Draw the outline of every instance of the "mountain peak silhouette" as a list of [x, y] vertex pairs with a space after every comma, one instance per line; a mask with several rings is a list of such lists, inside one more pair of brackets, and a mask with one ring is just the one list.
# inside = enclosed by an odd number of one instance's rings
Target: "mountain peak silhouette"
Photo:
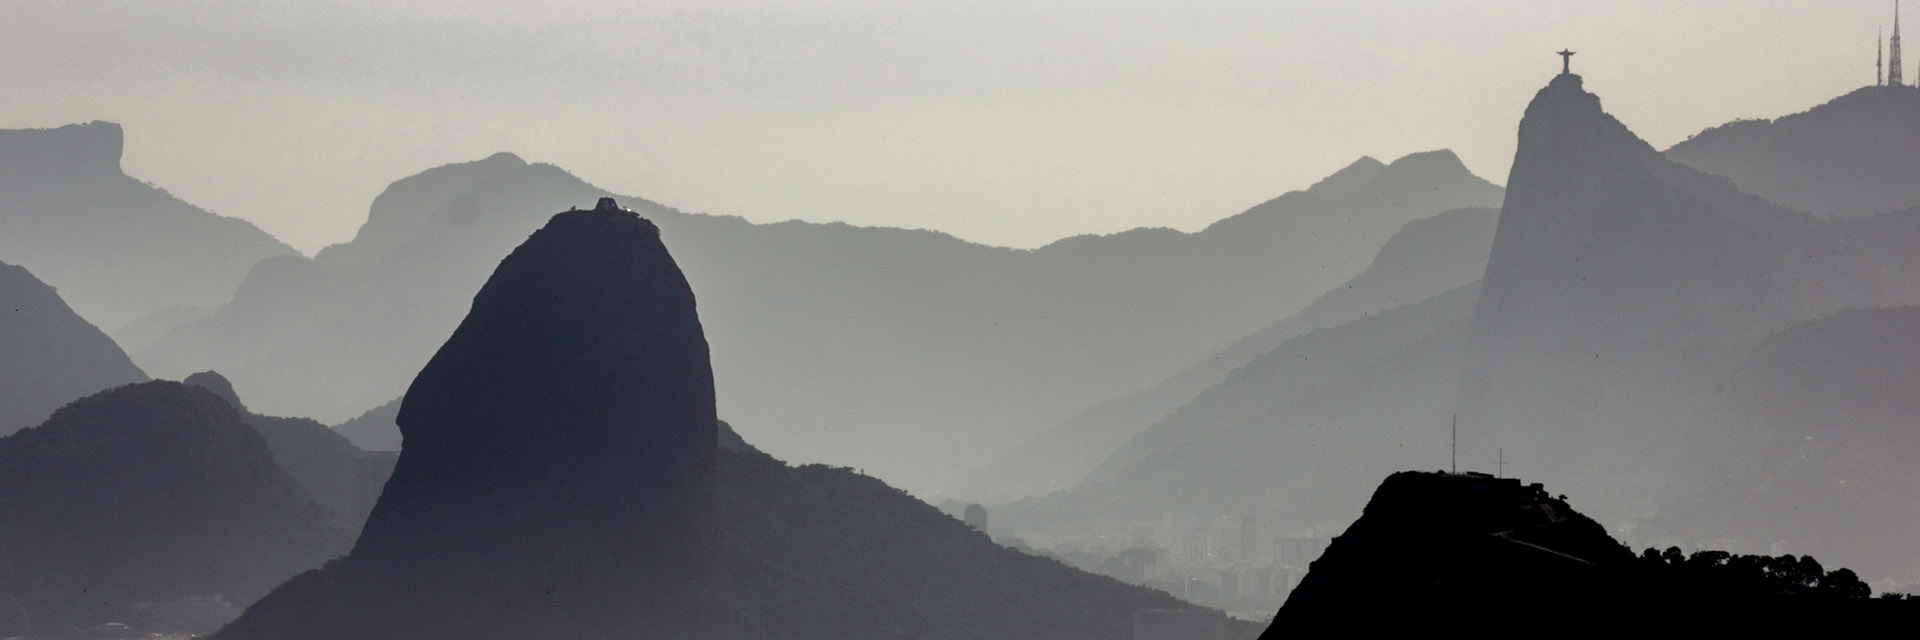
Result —
[[[472, 310], [410, 386], [398, 416], [406, 446], [352, 553], [331, 570], [302, 576], [236, 623], [223, 637], [284, 637], [296, 627], [307, 637], [521, 637], [624, 638], [643, 628], [664, 637], [703, 637], [701, 605], [713, 555], [717, 432], [711, 368], [692, 292], [650, 221], [616, 207], [561, 212], [506, 257], [474, 299]], [[319, 609], [343, 612], [314, 627]]]

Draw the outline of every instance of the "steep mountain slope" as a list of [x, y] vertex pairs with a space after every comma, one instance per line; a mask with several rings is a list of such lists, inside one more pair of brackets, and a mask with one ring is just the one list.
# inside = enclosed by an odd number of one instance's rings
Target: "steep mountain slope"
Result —
[[182, 307], [215, 307], [227, 302], [249, 267], [263, 258], [296, 254], [294, 250], [245, 221], [219, 216], [175, 199], [166, 192], [123, 174], [120, 165], [124, 134], [116, 123], [96, 122], [47, 130], [0, 130], [0, 260], [28, 266], [58, 290], [80, 315], [111, 333], [150, 314], [180, 316]]
[[0, 404], [0, 436], [43, 422], [55, 409], [78, 398], [114, 386], [147, 380], [146, 376], [110, 338], [73, 312], [55, 290], [21, 267], [0, 263], [0, 313], [6, 329], [0, 335]]
[[[755, 441], [786, 458], [859, 466], [918, 491], [930, 490], [1081, 406], [1162, 380], [1179, 366], [1291, 313], [1357, 272], [1405, 222], [1463, 206], [1484, 206], [1499, 198], [1499, 189], [1470, 175], [1451, 154], [1435, 151], [1384, 164], [1366, 159], [1305, 191], [1288, 194], [1194, 235], [1153, 229], [1068, 239], [1031, 252], [983, 247], [931, 232], [798, 223], [756, 225], [734, 218], [683, 214], [640, 200], [627, 200], [661, 225], [703, 301], [726, 412]], [[442, 167], [396, 183], [376, 201], [366, 226], [354, 242], [324, 250], [313, 260], [275, 259], [256, 266], [229, 306], [135, 356], [152, 370], [179, 375], [211, 365], [225, 373], [251, 402], [271, 412], [343, 420], [392, 399], [458, 319], [463, 301], [488, 272], [483, 256], [500, 255], [539, 223], [524, 211], [556, 210], [604, 193], [555, 168], [502, 154], [478, 162]]]
[[355, 446], [345, 437], [311, 419], [264, 416], [250, 412], [224, 377], [215, 372], [207, 371], [188, 376], [182, 383], [211, 391], [237, 409], [247, 423], [263, 436], [272, 452], [276, 463], [298, 482], [305, 491], [337, 518], [348, 532], [358, 532], [372, 509], [394, 465], [395, 457], [391, 452], [366, 452]]
[[135, 603], [220, 594], [242, 605], [265, 594], [268, 588], [345, 550], [352, 539], [278, 466], [265, 441], [226, 402], [206, 390], [158, 380], [101, 392], [60, 409], [45, 423], [0, 440], [0, 542], [0, 565], [9, 566], [0, 588], [12, 606], [0, 607], [0, 634], [47, 634], [133, 617]]
[[1542, 485], [1484, 475], [1404, 472], [1388, 476], [1367, 504], [1363, 515], [1328, 547], [1277, 614], [1263, 638], [1402, 637], [1436, 633], [1454, 635], [1486, 632], [1490, 623], [1531, 634], [1580, 637], [1798, 637], [1826, 635], [1907, 635], [1916, 631], [1916, 602], [1866, 599], [1866, 588], [1849, 569], [1828, 571], [1812, 558], [1755, 558], [1708, 552], [1686, 558], [1675, 548], [1662, 557], [1636, 557], [1597, 523], [1547, 494]]
[[1001, 501], [1062, 490], [1078, 483], [1129, 440], [1258, 357], [1294, 337], [1315, 329], [1339, 325], [1365, 316], [1426, 299], [1477, 280], [1483, 272], [1499, 212], [1491, 209], [1461, 209], [1408, 223], [1388, 241], [1365, 271], [1321, 296], [1298, 313], [1239, 340], [1155, 386], [1091, 406], [1037, 436], [977, 472], [955, 492], [980, 500]]
[[[1131, 613], [1142, 608], [1192, 608], [1163, 592], [1131, 586], [996, 544], [983, 533], [876, 479], [847, 469], [813, 465], [790, 467], [764, 454], [723, 450], [719, 457], [724, 563], [731, 587], [743, 602], [732, 616], [741, 621], [737, 637], [810, 639], [877, 638], [1129, 639]], [[1248, 624], [1234, 623], [1232, 637], [1252, 638], [1256, 631]]]
[[1920, 88], [1909, 86], [1870, 86], [1847, 94], [1805, 112], [1776, 119], [1738, 121], [1703, 131], [1666, 151], [1667, 157], [1705, 172], [1729, 177], [1739, 189], [1799, 210], [1842, 217], [1859, 217], [1920, 206], [1920, 181], [1913, 179], [1920, 162], [1920, 96]]
[[635, 637], [1124, 638], [1133, 608], [1179, 604], [1164, 594], [1126, 586], [1009, 550], [898, 491], [844, 469], [786, 466], [729, 436], [722, 451], [707, 351], [692, 292], [661, 241], [658, 227], [607, 200], [594, 210], [561, 212], [509, 256], [475, 298], [472, 312], [410, 388], [398, 419], [408, 442], [395, 473], [353, 552], [339, 562], [291, 580], [217, 636], [221, 638], [631, 638]]
[[1920, 453], [1920, 399], [1912, 392], [1920, 382], [1920, 306], [1848, 311], [1798, 325], [1769, 339], [1745, 360], [1711, 409], [1695, 417], [1686, 427], [1723, 435], [1698, 445], [1697, 460], [1728, 460], [1718, 481], [1682, 495], [1687, 499], [1639, 524], [1645, 535], [1682, 541], [1719, 540], [1751, 552], [1766, 552], [1778, 545], [1797, 553], [1811, 553], [1859, 569], [1865, 575], [1920, 582], [1920, 561], [1913, 557], [1909, 532], [1920, 525], [1920, 504], [1910, 490], [1920, 478], [1911, 461]]
[[1066, 528], [1097, 520], [1134, 521], [1167, 513], [1264, 518], [1290, 530], [1333, 527], [1351, 517], [1355, 481], [1363, 488], [1370, 477], [1445, 456], [1446, 413], [1462, 361], [1467, 321], [1474, 307], [1477, 285], [1466, 285], [1436, 297], [1295, 337], [1261, 356], [1132, 439], [1105, 460], [1091, 478], [1071, 490], [998, 508], [996, 519], [1013, 530]]

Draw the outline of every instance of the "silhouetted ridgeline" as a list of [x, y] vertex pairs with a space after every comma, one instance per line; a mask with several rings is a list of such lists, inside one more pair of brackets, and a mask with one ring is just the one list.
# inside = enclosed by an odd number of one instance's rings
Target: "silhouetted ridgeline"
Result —
[[109, 621], [139, 622], [138, 603], [168, 602], [182, 597], [220, 595], [242, 608], [283, 580], [345, 551], [352, 539], [275, 462], [266, 442], [229, 404], [207, 390], [171, 382], [157, 381], [111, 389], [60, 409], [44, 423], [0, 440], [0, 602], [0, 635], [55, 635]]
[[1808, 111], [1771, 120], [1743, 120], [1712, 128], [1668, 149], [1666, 156], [1703, 171], [1731, 178], [1740, 189], [1785, 206], [1826, 216], [1861, 217], [1920, 206], [1920, 180], [1914, 179], [1920, 168], [1920, 88], [1909, 86], [1872, 86], [1861, 88]]
[[1172, 598], [1005, 549], [898, 490], [845, 469], [787, 466], [718, 431], [706, 343], [691, 291], [652, 223], [605, 200], [595, 210], [561, 212], [506, 258], [474, 300], [472, 311], [410, 388], [398, 417], [407, 441], [398, 466], [351, 555], [292, 579], [218, 635], [222, 639], [445, 638], [1125, 638], [1134, 608], [1179, 606]]
[[[1071, 238], [1031, 251], [986, 247], [932, 232], [793, 222], [760, 225], [733, 218], [687, 214], [638, 199], [622, 199], [660, 224], [701, 300], [726, 415], [758, 444], [783, 457], [861, 466], [913, 490], [932, 490], [1083, 406], [1161, 381], [1195, 358], [1284, 317], [1363, 269], [1389, 236], [1407, 222], [1464, 206], [1491, 206], [1501, 190], [1469, 173], [1450, 153], [1433, 151], [1386, 163], [1365, 159], [1306, 190], [1284, 195], [1196, 234], [1151, 229]], [[543, 221], [527, 212], [559, 210], [605, 193], [556, 168], [501, 154], [479, 161], [436, 168], [397, 182], [373, 202], [367, 223], [352, 242], [324, 249], [315, 259], [273, 259], [256, 266], [229, 305], [134, 356], [157, 374], [180, 375], [212, 366], [229, 377], [251, 404], [266, 412], [342, 421], [395, 398], [453, 328], [493, 264]]]
[[370, 452], [361, 450], [341, 435], [311, 419], [264, 416], [250, 412], [224, 377], [208, 370], [188, 377], [182, 383], [212, 391], [240, 411], [244, 420], [264, 437], [273, 453], [276, 463], [284, 469], [318, 502], [329, 510], [349, 532], [357, 533], [366, 520], [394, 466], [396, 454], [392, 452]]
[[297, 252], [245, 221], [219, 216], [178, 200], [162, 190], [125, 175], [120, 168], [123, 134], [119, 124], [96, 122], [44, 130], [0, 130], [0, 260], [27, 266], [60, 292], [79, 314], [112, 334], [152, 313], [180, 317], [184, 307], [216, 307], [228, 301], [247, 270], [264, 257], [293, 255]]
[[1388, 477], [1375, 492], [1361, 517], [1331, 544], [1294, 591], [1262, 638], [1394, 637], [1474, 635], [1560, 637], [1896, 637], [1920, 632], [1920, 601], [1869, 599], [1865, 585], [1847, 569], [1828, 572], [1811, 558], [1737, 557], [1706, 551], [1684, 559], [1678, 549], [1638, 557], [1607, 535], [1604, 528], [1536, 485], [1479, 474], [1401, 472]]
[[0, 384], [0, 436], [43, 422], [57, 408], [76, 399], [116, 385], [145, 381], [147, 377], [108, 336], [74, 313], [56, 292], [22, 267], [0, 263]]

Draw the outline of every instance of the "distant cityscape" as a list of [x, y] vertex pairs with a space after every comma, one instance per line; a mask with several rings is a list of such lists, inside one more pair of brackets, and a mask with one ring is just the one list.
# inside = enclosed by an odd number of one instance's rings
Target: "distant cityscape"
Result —
[[1036, 555], [1050, 557], [1077, 568], [1168, 593], [1193, 604], [1218, 609], [1243, 620], [1267, 623], [1332, 539], [1312, 532], [1287, 532], [1279, 536], [1263, 527], [1260, 518], [1203, 518], [1190, 514], [1166, 514], [1158, 518], [1112, 524], [1091, 534], [1064, 536], [998, 531], [987, 526], [989, 513], [984, 507], [950, 501], [940, 506], [948, 513], [977, 529], [988, 532], [998, 543]]

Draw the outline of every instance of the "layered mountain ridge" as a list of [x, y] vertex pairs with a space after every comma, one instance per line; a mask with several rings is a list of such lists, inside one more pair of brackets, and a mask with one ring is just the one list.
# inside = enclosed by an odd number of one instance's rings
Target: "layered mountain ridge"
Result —
[[297, 255], [293, 249], [243, 220], [219, 216], [186, 203], [157, 188], [125, 175], [119, 167], [124, 135], [119, 125], [101, 121], [52, 129], [0, 131], [0, 260], [26, 266], [58, 290], [81, 316], [115, 335], [125, 326], [153, 333], [139, 324], [149, 316], [192, 317], [187, 308], [214, 308], [227, 302], [249, 268], [264, 257]]
[[[1273, 322], [1363, 269], [1371, 255], [1404, 223], [1463, 206], [1487, 206], [1499, 198], [1499, 188], [1469, 174], [1450, 153], [1434, 152], [1387, 163], [1365, 160], [1309, 190], [1287, 194], [1194, 235], [1159, 229], [1070, 238], [1031, 252], [981, 246], [931, 232], [789, 222], [757, 226], [735, 218], [680, 213], [646, 201], [622, 198], [664, 229], [692, 284], [701, 291], [726, 413], [745, 434], [781, 457], [862, 467], [917, 491], [932, 491], [1071, 411], [1127, 389], [1144, 388], [1175, 372], [1173, 366]], [[557, 210], [603, 193], [556, 168], [501, 154], [480, 161], [438, 168], [398, 182], [377, 199], [366, 226], [353, 242], [324, 250], [313, 259], [281, 258], [258, 264], [228, 306], [136, 354], [138, 361], [167, 376], [215, 367], [262, 411], [339, 422], [393, 399], [456, 323], [466, 295], [479, 286], [490, 266], [479, 256], [502, 255], [539, 223], [525, 211]]]

